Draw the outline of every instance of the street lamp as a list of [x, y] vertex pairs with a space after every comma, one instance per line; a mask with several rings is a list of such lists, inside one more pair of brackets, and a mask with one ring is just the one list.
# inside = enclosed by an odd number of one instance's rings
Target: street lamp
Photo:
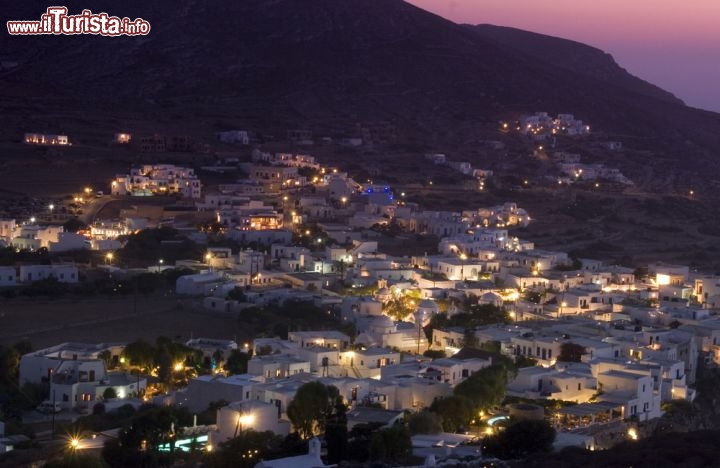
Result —
[[112, 262], [114, 258], [114, 254], [111, 252], [109, 252], [105, 254], [106, 264], [112, 263]]
[[247, 430], [250, 425], [254, 422], [254, 415], [247, 413], [240, 413], [238, 415], [236, 427], [235, 432], [235, 437], [238, 437], [238, 432], [242, 432], [243, 430]]

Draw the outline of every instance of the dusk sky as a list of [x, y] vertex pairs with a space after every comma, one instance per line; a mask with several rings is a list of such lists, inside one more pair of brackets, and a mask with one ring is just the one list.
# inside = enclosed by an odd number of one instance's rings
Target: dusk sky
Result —
[[605, 0], [597, 2], [578, 0], [408, 0], [409, 2], [459, 23], [486, 23], [517, 28], [579, 41], [611, 53], [619, 64], [633, 74], [671, 92], [691, 106], [720, 112], [720, 0], [692, 0], [685, 2], [674, 0]]

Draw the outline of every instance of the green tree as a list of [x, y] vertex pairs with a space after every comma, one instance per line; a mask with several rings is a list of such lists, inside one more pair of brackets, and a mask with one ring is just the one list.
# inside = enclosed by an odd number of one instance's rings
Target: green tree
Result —
[[87, 228], [88, 226], [77, 218], [72, 218], [67, 221], [63, 224], [63, 228], [65, 232], [71, 232], [75, 233], [79, 231]]
[[262, 432], [258, 432], [251, 430], [244, 430], [237, 437], [221, 443], [222, 444], [204, 457], [202, 465], [206, 467], [215, 468], [235, 467], [240, 468], [253, 468], [261, 459], [273, 458], [279, 455], [283, 442], [282, 437], [276, 435], [270, 431]]
[[13, 346], [20, 356], [22, 356], [31, 352], [32, 352], [33, 348], [31, 343], [28, 339], [23, 339], [23, 340], [16, 342]]
[[348, 433], [347, 426], [346, 407], [341, 398], [335, 397], [334, 411], [326, 419], [324, 438], [327, 444], [327, 455], [329, 464], [336, 464], [343, 460], [347, 457], [348, 443]]
[[555, 429], [545, 420], [520, 420], [514, 422], [503, 431], [494, 436], [486, 439], [484, 449], [485, 453], [504, 459], [514, 459], [523, 458], [531, 454], [541, 452], [551, 452], [556, 433]]
[[110, 369], [111, 368], [112, 360], [112, 353], [108, 350], [104, 350], [98, 354], [98, 357], [104, 362], [106, 369]]
[[442, 425], [443, 418], [436, 412], [434, 412], [426, 409], [412, 414], [407, 418], [408, 428], [411, 435], [420, 434], [437, 434], [443, 431], [443, 423]]
[[518, 369], [526, 367], [533, 367], [537, 365], [537, 360], [533, 359], [534, 358], [527, 357], [520, 355], [519, 355], [515, 357], [515, 365]]
[[476, 372], [455, 387], [454, 394], [458, 396], [464, 396], [472, 402], [475, 410], [491, 408], [500, 404], [505, 396], [506, 388], [509, 376], [509, 371], [505, 364], [496, 364]]
[[347, 459], [361, 463], [366, 462], [370, 456], [370, 450], [369, 450], [374, 433], [383, 425], [380, 423], [362, 423], [354, 426], [349, 433], [349, 442], [348, 446]]
[[571, 342], [566, 342], [561, 344], [560, 350], [560, 354], [557, 356], [557, 360], [563, 362], [581, 362], [582, 356], [586, 353], [586, 349], [582, 346], [578, 344]]
[[0, 385], [9, 386], [13, 386], [17, 384], [20, 359], [20, 354], [15, 347], [4, 347], [0, 346]]
[[227, 293], [226, 298], [228, 300], [235, 300], [242, 303], [242, 302], [246, 302], [247, 298], [242, 287], [235, 287]]
[[151, 344], [144, 340], [140, 339], [128, 344], [124, 349], [122, 355], [131, 365], [134, 365], [144, 369], [149, 369], [153, 367], [156, 352], [155, 347]]
[[294, 427], [303, 439], [307, 439], [324, 431], [326, 421], [329, 414], [331, 414], [336, 403], [339, 398], [338, 389], [332, 386], [326, 386], [320, 382], [314, 381], [301, 385], [287, 408], [287, 414]]
[[103, 399], [112, 399], [117, 398], [117, 393], [113, 387], [108, 387], [104, 390], [103, 395]]
[[478, 339], [475, 334], [475, 330], [470, 328], [465, 330], [461, 345], [461, 347], [466, 348], [478, 348]]
[[387, 303], [383, 304], [383, 313], [398, 321], [404, 320], [409, 314], [411, 314], [417, 310], [415, 299], [407, 295], [403, 295], [397, 298], [389, 300]]
[[99, 459], [95, 456], [89, 453], [83, 453], [80, 451], [73, 450], [67, 452], [60, 458], [49, 461], [43, 465], [46, 468], [103, 468], [107, 466]]
[[402, 462], [408, 458], [412, 451], [411, 439], [409, 430], [403, 424], [397, 424], [391, 427], [379, 430], [373, 434], [369, 450], [371, 460], [380, 461], [388, 463], [397, 463]]
[[430, 405], [430, 411], [441, 417], [442, 423], [442, 427], [445, 431], [454, 433], [468, 426], [469, 421], [474, 417], [475, 411], [475, 406], [472, 400], [462, 395], [454, 395], [443, 398], [437, 399]]
[[423, 354], [424, 357], [427, 357], [433, 359], [438, 359], [447, 357], [445, 351], [443, 350], [433, 350], [427, 349]]
[[231, 374], [242, 374], [247, 373], [248, 366], [248, 362], [250, 358], [249, 354], [237, 349], [233, 349], [230, 353], [227, 359], [224, 364], [224, 369]]

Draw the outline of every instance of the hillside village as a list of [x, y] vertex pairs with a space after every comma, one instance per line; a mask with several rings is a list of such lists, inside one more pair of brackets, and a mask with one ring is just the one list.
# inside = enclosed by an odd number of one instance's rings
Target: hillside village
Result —
[[[511, 365], [492, 403], [480, 402], [458, 425], [446, 419], [441, 432], [412, 435], [413, 452], [429, 466], [458, 459], [483, 459], [481, 438], [494, 436], [508, 417], [547, 420], [557, 432], [554, 447], [577, 446], [593, 450], [609, 448], [621, 440], [639, 438], [648, 423], [662, 416], [667, 403], [695, 400], [698, 368], [720, 365], [720, 322], [714, 312], [720, 300], [720, 278], [690, 270], [689, 266], [655, 263], [636, 269], [542, 249], [512, 232], [533, 222], [530, 213], [513, 202], [453, 211], [432, 211], [381, 180], [358, 181], [338, 167], [326, 167], [309, 154], [267, 153], [255, 148], [249, 162], [226, 160], [211, 170], [237, 166], [247, 176], [233, 183], [207, 187], [193, 169], [169, 164], [145, 165], [116, 176], [102, 193], [85, 193], [88, 200], [177, 196], [184, 203], [180, 216], [157, 216], [137, 207], [121, 210], [119, 218], [97, 219], [75, 233], [37, 220], [0, 219], [0, 244], [17, 252], [46, 250], [53, 253], [93, 250], [103, 261], [91, 268], [82, 263], [20, 264], [0, 267], [0, 285], [5, 291], [39, 282], [82, 283], [90, 268], [117, 275], [178, 273], [173, 288], [179, 302], [194, 300], [208, 313], [236, 315], [258, 334], [242, 344], [230, 336], [195, 337], [178, 344], [188, 356], [171, 363], [171, 371], [138, 359], [137, 343], [98, 343], [89, 335], [84, 343], [58, 341], [55, 346], [22, 354], [19, 363], [19, 384], [50, 384], [45, 404], [53, 414], [89, 414], [100, 401], [109, 411], [128, 402], [138, 407], [144, 402], [182, 407], [195, 414], [214, 409], [216, 423], [172, 428], [208, 451], [237, 436], [239, 430], [270, 431], [282, 437], [299, 430], [288, 411], [300, 387], [314, 381], [336, 388], [347, 407], [348, 430], [359, 424], [377, 423], [380, 428], [428, 410], [442, 415], [440, 402], [458, 395], [457, 389], [486, 370]], [[174, 259], [148, 258], [143, 268], [122, 263], [122, 251], [129, 239], [146, 229], [172, 229], [199, 247], [201, 256]], [[288, 327], [286, 337], [255, 323], [252, 315], [308, 308], [325, 315], [316, 328]], [[522, 120], [518, 130], [542, 141], [551, 132], [588, 133], [590, 128], [567, 114], [553, 120], [542, 113]], [[568, 184], [581, 177], [631, 183], [618, 172], [580, 163], [579, 156], [559, 152], [554, 157]], [[427, 154], [426, 159], [475, 179], [479, 191], [494, 172], [451, 161], [441, 154]], [[389, 237], [412, 253], [399, 255], [381, 248]], [[226, 132], [218, 138], [247, 145], [249, 135]], [[411, 250], [418, 239], [437, 239], [433, 250]], [[316, 464], [321, 451], [311, 439], [308, 456]], [[12, 450], [13, 440], [1, 439], [2, 451]], [[228, 366], [239, 359], [244, 366]]]

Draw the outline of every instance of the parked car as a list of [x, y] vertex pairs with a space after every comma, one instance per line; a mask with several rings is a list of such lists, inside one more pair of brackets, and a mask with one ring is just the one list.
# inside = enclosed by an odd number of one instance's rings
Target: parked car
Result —
[[62, 410], [60, 402], [54, 402], [49, 400], [45, 400], [35, 409], [39, 412], [47, 414], [58, 413]]

